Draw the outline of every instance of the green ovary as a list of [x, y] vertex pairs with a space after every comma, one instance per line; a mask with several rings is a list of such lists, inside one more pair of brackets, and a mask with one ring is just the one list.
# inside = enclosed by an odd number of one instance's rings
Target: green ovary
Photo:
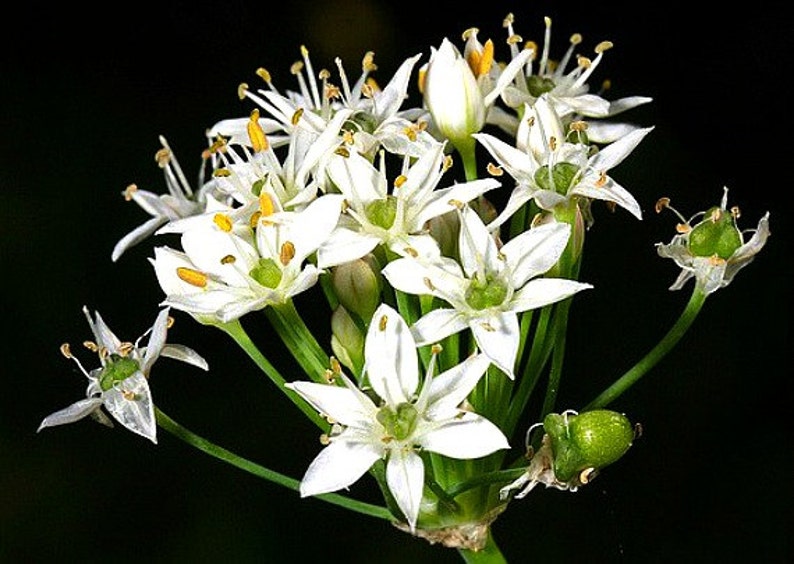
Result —
[[138, 371], [140, 367], [137, 361], [131, 358], [119, 356], [113, 353], [109, 358], [109, 362], [103, 368], [99, 376], [99, 383], [102, 390], [106, 391], [112, 388], [116, 384], [125, 380]]
[[565, 162], [561, 162], [554, 165], [551, 169], [551, 174], [547, 165], [540, 168], [535, 172], [534, 179], [542, 189], [554, 191], [564, 196], [567, 195], [575, 177], [579, 170], [579, 167], [573, 164]]
[[259, 260], [258, 264], [249, 273], [250, 276], [261, 285], [271, 289], [277, 287], [281, 281], [282, 277], [282, 270], [272, 258], [263, 259]]
[[401, 403], [394, 410], [389, 406], [385, 406], [380, 409], [376, 416], [379, 423], [381, 423], [389, 436], [397, 440], [404, 440], [411, 436], [416, 427], [418, 420], [418, 413], [415, 407], [409, 403]]
[[531, 75], [527, 81], [527, 86], [530, 94], [534, 97], [539, 97], [543, 94], [551, 91], [555, 87], [555, 83], [551, 79], [535, 75]]
[[508, 289], [506, 285], [503, 281], [494, 279], [490, 277], [486, 277], [484, 281], [474, 278], [471, 283], [465, 294], [465, 298], [468, 305], [476, 310], [482, 310], [491, 307], [499, 306], [503, 304], [508, 294]]
[[391, 228], [395, 221], [397, 209], [397, 199], [393, 196], [387, 196], [387, 198], [373, 201], [366, 206], [365, 212], [366, 216], [372, 224], [387, 230]]
[[689, 250], [694, 256], [705, 257], [717, 256], [725, 260], [729, 259], [742, 244], [742, 238], [732, 215], [719, 208], [713, 208], [706, 213], [706, 219], [692, 229], [689, 235]]

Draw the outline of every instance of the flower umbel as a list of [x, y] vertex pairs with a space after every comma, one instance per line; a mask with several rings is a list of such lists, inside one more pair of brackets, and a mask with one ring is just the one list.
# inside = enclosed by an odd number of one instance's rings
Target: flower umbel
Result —
[[[311, 496], [346, 488], [361, 477], [379, 459], [386, 458], [386, 478], [388, 486], [411, 529], [416, 527], [423, 493], [425, 469], [420, 453], [425, 450], [457, 459], [478, 458], [509, 447], [507, 439], [495, 425], [486, 419], [459, 406], [483, 375], [490, 362], [482, 353], [471, 356], [460, 364], [438, 375], [433, 375], [433, 362], [420, 384], [416, 345], [406, 323], [397, 311], [384, 304], [374, 314], [365, 342], [365, 384], [360, 388], [342, 373], [337, 373], [344, 385], [303, 382], [288, 383], [287, 387], [295, 391], [334, 423], [327, 445], [312, 462], [301, 483], [301, 496]], [[369, 387], [374, 395], [366, 393]]]
[[[87, 372], [77, 358], [72, 355], [68, 345], [63, 345], [61, 350], [65, 356], [74, 360], [89, 382], [86, 398], [48, 416], [42, 421], [38, 429], [71, 423], [89, 415], [96, 420], [111, 427], [113, 423], [101, 410], [102, 405], [116, 421], [131, 431], [156, 443], [156, 426], [152, 399], [148, 381], [152, 365], [161, 356], [173, 358], [207, 370], [208, 366], [205, 360], [193, 350], [182, 345], [166, 344], [165, 340], [169, 322], [169, 308], [161, 310], [152, 328], [134, 343], [120, 341], [97, 312], [93, 318], [86, 307], [84, 311], [95, 339], [85, 345], [99, 355], [101, 367]], [[145, 346], [139, 342], [148, 334], [148, 340]]]

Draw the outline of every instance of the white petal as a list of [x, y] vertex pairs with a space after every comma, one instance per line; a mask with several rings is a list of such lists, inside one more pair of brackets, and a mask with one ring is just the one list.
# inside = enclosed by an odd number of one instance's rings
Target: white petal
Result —
[[317, 264], [319, 268], [323, 269], [355, 260], [364, 256], [374, 249], [382, 240], [377, 236], [341, 227], [337, 227], [317, 251]]
[[44, 418], [39, 427], [37, 432], [44, 428], [71, 423], [82, 419], [101, 407], [103, 402], [102, 398], [88, 398], [78, 401], [71, 405]]
[[377, 448], [373, 445], [343, 440], [340, 436], [320, 452], [311, 463], [300, 484], [300, 495], [304, 497], [332, 492], [347, 487], [359, 479], [382, 455], [381, 449]]
[[486, 371], [490, 364], [490, 360], [485, 354], [477, 354], [469, 357], [454, 367], [430, 379], [427, 384], [428, 388], [426, 395], [421, 398], [428, 403], [423, 411], [428, 419], [435, 420], [455, 416], [461, 403], [477, 384]]
[[386, 475], [387, 484], [398, 505], [408, 521], [411, 531], [415, 529], [421, 502], [424, 484], [424, 467], [421, 458], [411, 450], [404, 450], [393, 449], [387, 462]]
[[429, 432], [421, 438], [420, 444], [427, 450], [453, 458], [460, 459], [469, 459], [482, 457], [501, 449], [509, 449], [508, 440], [499, 428], [487, 419], [476, 414], [468, 412], [463, 412], [462, 416]]
[[631, 213], [639, 219], [642, 219], [642, 212], [639, 204], [633, 196], [612, 178], [608, 177], [606, 183], [599, 184], [600, 180], [596, 179], [592, 177], [584, 179], [571, 190], [570, 194], [578, 194], [589, 198], [613, 202], [619, 205]]
[[137, 372], [116, 385], [116, 387], [105, 392], [103, 398], [106, 409], [120, 424], [135, 433], [145, 437], [157, 444], [155, 414], [149, 386], [147, 380], [141, 372]]
[[497, 366], [512, 379], [514, 379], [514, 368], [519, 342], [519, 328], [517, 316], [514, 312], [504, 312], [469, 320], [469, 325], [480, 348], [493, 362]]
[[484, 224], [479, 215], [471, 208], [467, 206], [462, 213], [462, 219], [459, 246], [459, 251], [463, 268], [469, 278], [473, 277], [475, 273], [481, 270], [484, 264], [489, 272], [497, 272], [503, 268], [495, 240]]
[[552, 278], [537, 278], [530, 281], [514, 294], [510, 304], [511, 311], [520, 312], [545, 306], [566, 298], [580, 291], [592, 288], [592, 285], [572, 280]]
[[407, 324], [397, 311], [383, 303], [375, 312], [370, 323], [365, 342], [365, 370], [370, 384], [375, 392], [392, 406], [409, 401], [418, 387], [418, 358], [415, 341]]
[[186, 346], [177, 344], [166, 344], [161, 351], [161, 356], [182, 361], [207, 371], [209, 369], [207, 361], [194, 350]]
[[169, 314], [169, 308], [164, 308], [159, 312], [154, 324], [153, 324], [145, 350], [143, 362], [141, 364], [140, 368], [143, 373], [148, 375], [151, 368], [154, 363], [160, 355], [166, 340]]
[[467, 328], [467, 323], [463, 314], [454, 309], [444, 308], [439, 308], [429, 312], [412, 325], [411, 329], [418, 346], [437, 343], [446, 337], [459, 332]]
[[111, 260], [115, 263], [126, 250], [139, 243], [154, 234], [158, 228], [167, 223], [168, 218], [159, 216], [150, 219], [130, 232], [119, 240], [112, 251]]
[[637, 129], [622, 137], [616, 141], [608, 145], [595, 154], [590, 163], [593, 169], [598, 170], [609, 170], [615, 167], [619, 164], [631, 153], [647, 134], [655, 128], [649, 127]]
[[[462, 294], [464, 290], [463, 285], [463, 273], [455, 261], [441, 257], [439, 265], [430, 264], [410, 258], [405, 258], [393, 260], [382, 269], [382, 274], [394, 288], [404, 292], [419, 295], [430, 293], [439, 297]], [[428, 286], [428, 281], [432, 287]]]
[[547, 272], [558, 261], [566, 246], [569, 238], [571, 229], [568, 223], [546, 223], [530, 229], [512, 239], [502, 247], [501, 252], [505, 256], [511, 272], [513, 286], [517, 288], [523, 286], [526, 281]]
[[333, 384], [324, 384], [302, 381], [284, 384], [289, 389], [293, 390], [309, 403], [319, 413], [330, 417], [343, 425], [362, 428], [372, 424], [377, 408], [366, 395], [357, 392], [348, 387], [344, 387]]

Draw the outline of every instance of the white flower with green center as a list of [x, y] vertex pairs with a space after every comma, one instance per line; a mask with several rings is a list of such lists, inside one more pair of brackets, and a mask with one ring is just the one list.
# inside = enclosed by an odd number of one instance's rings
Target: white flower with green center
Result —
[[[165, 247], [155, 248], [155, 257], [152, 261], [159, 282], [166, 296], [163, 303], [193, 315], [202, 322], [230, 322], [249, 312], [286, 301], [315, 285], [322, 270], [306, 260], [328, 237], [336, 225], [342, 208], [342, 195], [322, 195], [301, 211], [270, 213], [274, 208], [271, 202], [257, 219], [255, 230], [247, 226], [235, 225], [227, 215], [219, 214], [204, 224], [190, 229], [181, 234], [182, 252]], [[270, 202], [266, 196], [262, 202]]]
[[492, 422], [474, 412], [460, 408], [461, 404], [487, 370], [490, 361], [482, 354], [473, 355], [458, 365], [434, 377], [434, 359], [420, 385], [418, 358], [415, 342], [407, 325], [397, 311], [384, 304], [376, 310], [369, 327], [365, 343], [365, 376], [374, 396], [360, 389], [342, 373], [337, 374], [345, 385], [325, 384], [301, 381], [285, 384], [335, 423], [327, 445], [311, 463], [300, 484], [300, 496], [313, 496], [346, 488], [355, 482], [379, 460], [386, 458], [386, 479], [389, 489], [412, 530], [416, 527], [424, 485], [424, 464], [418, 452], [424, 450], [457, 459], [475, 459], [509, 447], [507, 438]]
[[749, 240], [745, 241], [746, 231], [740, 230], [737, 225], [739, 214], [738, 208], [727, 209], [728, 188], [724, 186], [724, 194], [720, 204], [687, 220], [669, 205], [669, 200], [663, 198], [657, 205], [657, 209], [668, 208], [678, 215], [682, 222], [678, 227], [678, 232], [669, 244], [657, 244], [658, 255], [672, 259], [683, 270], [669, 290], [680, 290], [690, 278], [695, 278], [695, 282], [707, 295], [730, 284], [737, 272], [752, 261], [757, 253], [763, 248], [770, 234], [768, 212], [760, 219]]
[[161, 147], [156, 156], [156, 160], [164, 172], [168, 193], [159, 195], [147, 190], [142, 190], [133, 184], [123, 192], [124, 198], [135, 202], [152, 217], [120, 239], [114, 247], [111, 257], [115, 263], [128, 249], [144, 240], [168, 223], [203, 213], [209, 205], [211, 208], [216, 198], [223, 198], [223, 194], [218, 191], [212, 182], [202, 183], [198, 191], [194, 192], [165, 139], [160, 137]]
[[[605, 52], [614, 46], [610, 41], [603, 41], [596, 45], [594, 59], [574, 53], [582, 41], [582, 36], [576, 32], [571, 36], [569, 48], [560, 61], [554, 61], [550, 58], [551, 44], [551, 18], [546, 17], [544, 39], [542, 48], [533, 42], [529, 43], [534, 54], [526, 63], [522, 73], [517, 74], [511, 86], [505, 89], [502, 98], [509, 107], [520, 108], [526, 104], [533, 105], [543, 94], [548, 98], [561, 118], [567, 123], [582, 118], [605, 118], [614, 116], [641, 105], [651, 102], [653, 98], [642, 96], [631, 96], [610, 101], [599, 94], [592, 92], [588, 82], [601, 62]], [[633, 125], [596, 120], [590, 123], [588, 134], [591, 140], [598, 143], [612, 142], [637, 128]], [[505, 21], [512, 58], [519, 56], [519, 36], [514, 32], [512, 14]], [[517, 130], [519, 118], [514, 117], [511, 131]], [[569, 64], [574, 58], [576, 62], [572, 69]]]
[[[123, 342], [112, 332], [98, 313], [93, 318], [84, 306], [84, 311], [95, 340], [85, 345], [98, 354], [101, 367], [88, 372], [71, 352], [68, 345], [63, 345], [61, 350], [65, 356], [75, 361], [81, 371], [89, 380], [86, 398], [48, 416], [41, 423], [37, 431], [49, 427], [71, 423], [89, 416], [106, 425], [113, 427], [112, 420], [100, 410], [103, 406], [117, 422], [134, 433], [141, 435], [156, 443], [156, 424], [152, 399], [148, 381], [152, 365], [161, 356], [183, 361], [203, 369], [208, 370], [207, 362], [195, 351], [185, 346], [165, 343], [169, 320], [169, 308], [161, 310], [152, 328], [134, 343]], [[148, 334], [147, 344], [143, 347], [139, 341]]]
[[430, 294], [446, 301], [453, 307], [435, 309], [422, 316], [411, 328], [419, 346], [436, 343], [448, 336], [466, 329], [471, 330], [479, 348], [504, 372], [512, 379], [520, 337], [518, 313], [555, 303], [593, 286], [573, 280], [541, 277], [560, 259], [570, 235], [570, 225], [556, 222], [539, 225], [512, 239], [500, 248], [476, 212], [467, 207], [462, 210], [460, 239], [459, 243], [461, 264], [444, 256], [435, 263], [408, 257], [392, 261], [381, 272], [396, 290], [419, 295]]
[[443, 143], [435, 143], [432, 149], [426, 152], [409, 167], [409, 160], [405, 161], [403, 172], [394, 182], [394, 189], [389, 193], [385, 167], [385, 157], [382, 153], [379, 171], [366, 159], [355, 152], [345, 155], [334, 155], [327, 168], [329, 175], [344, 197], [346, 204], [345, 214], [330, 239], [318, 249], [318, 265], [322, 268], [337, 265], [363, 257], [382, 244], [398, 255], [414, 254], [435, 257], [439, 252], [437, 242], [430, 234], [426, 225], [429, 220], [454, 210], [457, 204], [467, 202], [500, 185], [494, 178], [454, 184], [444, 189], [435, 189], [446, 169]]
[[[540, 208], [553, 212], [557, 209], [565, 211], [578, 201], [584, 200], [580, 208], [589, 217], [589, 200], [600, 200], [617, 204], [639, 219], [643, 218], [641, 208], [633, 196], [609, 175], [609, 171], [619, 165], [654, 127], [637, 129], [599, 150], [588, 144], [577, 142], [579, 132], [575, 129], [567, 130], [545, 94], [531, 106], [525, 106], [525, 116], [520, 125], [515, 147], [490, 134], [473, 135], [488, 151], [502, 169], [516, 181], [516, 185], [504, 209], [489, 226], [492, 230], [502, 224], [532, 198]], [[588, 225], [592, 223], [592, 216], [587, 218]]]
[[479, 132], [485, 124], [494, 103], [504, 89], [521, 69], [532, 52], [526, 51], [520, 54], [503, 69], [495, 82], [490, 79], [493, 62], [493, 45], [473, 51], [468, 44], [465, 58], [450, 40], [444, 37], [440, 47], [431, 49], [430, 61], [421, 69], [420, 77], [425, 103], [433, 119], [433, 124], [445, 138], [449, 139], [456, 148], [466, 147], [471, 143], [470, 134]]

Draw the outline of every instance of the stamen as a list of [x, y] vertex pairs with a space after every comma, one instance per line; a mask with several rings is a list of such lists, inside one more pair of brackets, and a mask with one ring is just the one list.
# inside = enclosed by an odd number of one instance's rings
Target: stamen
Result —
[[594, 50], [596, 54], [600, 54], [612, 48], [613, 47], [613, 43], [609, 41], [602, 41], [596, 46]]
[[661, 197], [663, 198], [658, 199], [655, 205], [655, 209], [656, 213], [660, 213], [663, 209], [669, 207], [670, 202], [670, 198], [668, 197]]
[[243, 82], [238, 85], [237, 92], [238, 98], [243, 101], [246, 97], [249, 86], [248, 84]]
[[[521, 35], [517, 34], [512, 34], [512, 35], [508, 37], [506, 41], [508, 45], [516, 45], [524, 41]], [[531, 43], [533, 42], [528, 42]]]
[[229, 254], [221, 258], [220, 262], [225, 265], [228, 264], [233, 264], [235, 263], [237, 259], [234, 255]]
[[133, 401], [137, 398], [134, 392], [129, 390], [123, 390], [121, 391], [123, 398], [129, 401]]
[[401, 174], [395, 179], [394, 184], [395, 188], [399, 188], [407, 181], [407, 177], [406, 176]]
[[502, 25], [503, 27], [507, 27], [513, 24], [514, 22], [514, 14], [512, 13], [508, 13], [503, 20]]
[[731, 216], [735, 219], [739, 219], [741, 215], [740, 208], [737, 206], [733, 206], [730, 210]]
[[259, 208], [262, 216], [267, 217], [271, 215], [276, 211], [276, 207], [270, 195], [265, 192], [261, 192], [259, 198]]
[[156, 162], [160, 168], [165, 168], [168, 164], [171, 157], [171, 153], [169, 149], [165, 148], [160, 148], [156, 153], [154, 158]]
[[233, 224], [231, 220], [228, 215], [220, 213], [216, 213], [213, 218], [213, 222], [223, 231], [228, 233], [232, 231]]
[[502, 176], [504, 173], [503, 169], [493, 163], [489, 162], [486, 167], [487, 172], [491, 175], [497, 177]]
[[321, 445], [326, 446], [331, 443], [330, 437], [326, 434], [324, 433], [320, 435], [320, 440], [319, 440]]
[[438, 355], [443, 351], [443, 346], [437, 343], [431, 346], [431, 354]]
[[167, 319], [166, 329], [171, 329], [173, 326], [175, 322], [175, 320], [172, 316], [168, 316]]
[[350, 154], [349, 150], [344, 147], [339, 147], [333, 152], [336, 154], [345, 158], [349, 158]]
[[128, 185], [126, 189], [122, 192], [123, 198], [124, 196], [125, 201], [129, 201], [132, 200], [132, 194], [138, 190], [138, 189], [137, 185], [133, 183], [133, 184]]
[[572, 34], [569, 40], [572, 45], [577, 45], [581, 43], [582, 41], [582, 35], [579, 33], [575, 33], [573, 34]]
[[176, 270], [177, 276], [183, 281], [193, 286], [203, 288], [207, 286], [208, 279], [207, 275], [199, 271], [185, 267], [178, 267]]
[[551, 150], [554, 151], [557, 149], [557, 139], [554, 135], [549, 138], [549, 145]]
[[225, 178], [231, 176], [231, 171], [225, 168], [219, 168], [215, 170], [212, 172], [213, 177]]
[[445, 172], [453, 167], [454, 163], [453, 157], [450, 155], [446, 155], [444, 158], [442, 166], [442, 172]]
[[382, 315], [379, 321], [379, 330], [381, 331], [385, 331], [387, 325], [388, 317], [387, 315]]
[[264, 80], [268, 85], [272, 83], [272, 78], [269, 72], [265, 68], [261, 67], [259, 67], [255, 72], [255, 74]]
[[374, 62], [374, 52], [368, 51], [364, 56], [362, 60], [362, 72], [367, 73], [377, 70], [377, 66]]
[[119, 343], [118, 350], [118, 354], [123, 357], [126, 357], [135, 347], [133, 343], [129, 342]]
[[684, 234], [688, 233], [691, 229], [691, 226], [687, 224], [680, 224], [680, 223], [676, 225], [676, 232], [680, 234]]
[[413, 258], [418, 258], [419, 254], [417, 250], [411, 247], [405, 247], [403, 250], [404, 252]]
[[291, 124], [296, 127], [303, 114], [304, 110], [304, 108], [298, 108], [291, 118]]
[[252, 144], [253, 151], [255, 152], [267, 151], [269, 144], [264, 131], [259, 122], [260, 113], [258, 109], [254, 109], [251, 113], [249, 121], [247, 125], [247, 132]]
[[608, 178], [606, 172], [607, 171], [602, 171], [599, 173], [599, 177], [595, 184], [596, 187], [599, 188], [603, 187], [607, 182]]
[[429, 277], [423, 277], [423, 282], [427, 288], [431, 291], [435, 291], [435, 287]]
[[262, 213], [261, 211], [255, 211], [251, 216], [249, 220], [249, 225], [252, 229], [256, 229], [258, 223], [263, 214]]
[[295, 254], [295, 247], [293, 243], [287, 240], [281, 247], [279, 255], [279, 258], [282, 265], [287, 266], [292, 259], [294, 258]]
[[60, 347], [60, 351], [63, 356], [68, 359], [72, 359], [73, 357], [71, 352], [69, 343], [63, 343]]

